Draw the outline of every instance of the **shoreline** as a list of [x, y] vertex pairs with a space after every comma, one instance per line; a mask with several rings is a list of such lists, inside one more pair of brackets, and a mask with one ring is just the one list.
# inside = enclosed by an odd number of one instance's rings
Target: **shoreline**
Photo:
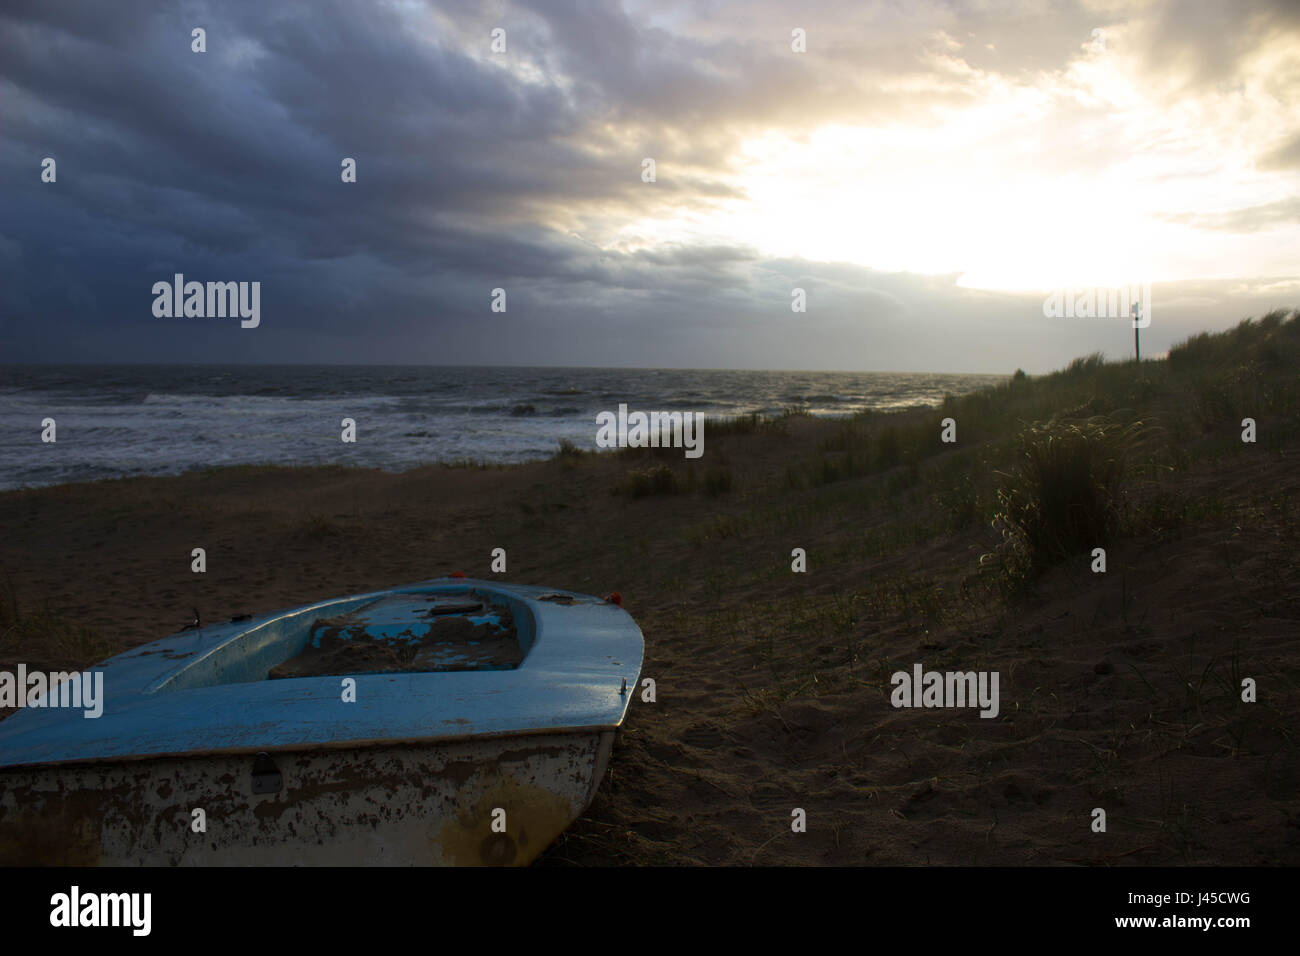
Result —
[[597, 447], [599, 417], [624, 402], [635, 410], [704, 414], [711, 428], [751, 413], [776, 415], [793, 406], [831, 419], [864, 410], [940, 403], [946, 393], [958, 394], [1006, 380], [1005, 376], [853, 375], [770, 373], [704, 373], [516, 370], [463, 368], [392, 370], [308, 365], [274, 374], [240, 367], [168, 367], [153, 373], [118, 365], [54, 373], [21, 367], [0, 376], [0, 479], [8, 489], [99, 479], [170, 474], [217, 464], [354, 465], [396, 471], [437, 464], [520, 463], [550, 458], [563, 440], [590, 449]]
[[[345, 469], [363, 472], [374, 471], [395, 475], [430, 468], [508, 468], [532, 465], [551, 460], [558, 454], [566, 439], [560, 439], [549, 453], [519, 460], [495, 460], [462, 456], [421, 462], [395, 468], [347, 462], [335, 463], [261, 461], [214, 465], [195, 464], [179, 472], [156, 472], [126, 475], [75, 478], [41, 484], [6, 487], [0, 484], [0, 494], [69, 486], [78, 486], [105, 482], [144, 479], [178, 478], [197, 472], [219, 471], [225, 469]], [[779, 417], [795, 410], [788, 409], [784, 412], [751, 411], [734, 416], [705, 415], [705, 426], [729, 428], [739, 419]], [[928, 411], [941, 407], [941, 403], [919, 404], [865, 410], [865, 414], [898, 415]], [[793, 412], [817, 420], [836, 422], [850, 420], [864, 414], [864, 410], [836, 413], [819, 413], [800, 410]], [[582, 449], [585, 453], [596, 454], [620, 451], [617, 447], [600, 446], [593, 436], [596, 447]], [[601, 427], [594, 418], [591, 431], [594, 437], [600, 433]]]

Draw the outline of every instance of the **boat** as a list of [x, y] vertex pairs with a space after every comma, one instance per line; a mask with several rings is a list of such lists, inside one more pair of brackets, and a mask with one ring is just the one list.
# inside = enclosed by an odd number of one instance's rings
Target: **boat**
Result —
[[590, 806], [640, 674], [644, 637], [616, 594], [607, 600], [567, 591], [450, 577], [187, 630], [111, 658], [91, 670], [103, 673], [101, 716], [69, 707], [27, 706], [0, 723], [0, 865], [526, 865]]

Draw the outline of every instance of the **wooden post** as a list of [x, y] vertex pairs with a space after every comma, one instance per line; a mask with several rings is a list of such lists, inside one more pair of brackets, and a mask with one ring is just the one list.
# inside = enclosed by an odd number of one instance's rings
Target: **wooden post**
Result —
[[1140, 363], [1139, 328], [1139, 324], [1141, 317], [1141, 308], [1140, 303], [1133, 303], [1131, 307], [1131, 315], [1135, 321], [1133, 326], [1134, 332], [1135, 362]]

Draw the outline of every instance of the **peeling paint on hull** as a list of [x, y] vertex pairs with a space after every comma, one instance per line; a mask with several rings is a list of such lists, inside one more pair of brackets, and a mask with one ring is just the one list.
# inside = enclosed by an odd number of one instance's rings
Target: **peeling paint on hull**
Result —
[[[15, 769], [0, 776], [0, 865], [528, 865], [589, 805], [609, 759], [613, 732], [471, 739], [341, 750], [324, 749], [270, 754], [283, 780], [278, 793], [253, 793], [253, 754], [134, 761], [109, 764]], [[192, 832], [194, 809], [204, 810], [207, 832]], [[494, 810], [505, 810], [503, 832], [493, 831]]]
[[[0, 723], [0, 865], [202, 865], [527, 864], [587, 808], [604, 772], [615, 732], [624, 720], [643, 660], [642, 633], [623, 607], [594, 597], [530, 586], [460, 579], [437, 579], [395, 589], [341, 598], [169, 637], [103, 662], [103, 715], [88, 719], [75, 707], [30, 706]], [[510, 615], [522, 659], [464, 671], [440, 657], [434, 669], [395, 672], [364, 670], [268, 679], [272, 671], [302, 653], [322, 623], [362, 614], [368, 628], [408, 630], [411, 618], [442, 617], [471, 605]], [[206, 832], [193, 832], [194, 810], [203, 810]], [[504, 831], [492, 828], [502, 810]]]

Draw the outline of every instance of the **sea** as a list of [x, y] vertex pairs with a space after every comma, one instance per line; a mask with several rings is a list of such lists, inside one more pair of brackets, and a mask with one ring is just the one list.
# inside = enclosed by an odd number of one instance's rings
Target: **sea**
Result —
[[[1005, 380], [1006, 376], [932, 373], [818, 372], [601, 368], [287, 365], [0, 365], [0, 490], [127, 476], [175, 474], [193, 469], [242, 464], [355, 465], [398, 471], [429, 464], [456, 462], [514, 463], [550, 457], [566, 439], [581, 448], [596, 449], [596, 414], [626, 404], [629, 411], [703, 412], [707, 421], [754, 412], [770, 415], [797, 407], [819, 416], [845, 416], [863, 410], [940, 404], [946, 394], [958, 395]], [[355, 443], [342, 442], [343, 419], [355, 421]], [[53, 442], [43, 441], [47, 419], [53, 419]]]

